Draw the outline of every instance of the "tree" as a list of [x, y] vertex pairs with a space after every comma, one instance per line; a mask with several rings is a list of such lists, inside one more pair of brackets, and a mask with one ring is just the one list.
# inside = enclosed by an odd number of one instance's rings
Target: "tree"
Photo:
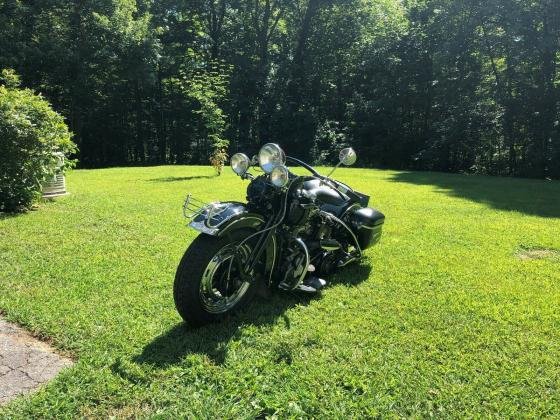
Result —
[[360, 163], [374, 166], [560, 178], [560, 124], [558, 60], [560, 56], [560, 3], [554, 0], [404, 0], [96, 0], [27, 2], [0, 0], [0, 65], [15, 68], [21, 75], [23, 85], [41, 92], [67, 119], [80, 147], [81, 166], [175, 163], [206, 164], [211, 155], [220, 163], [231, 152], [256, 153], [260, 144], [270, 141], [280, 142], [289, 153], [304, 158], [325, 159], [318, 147], [328, 138], [341, 139], [360, 150]]

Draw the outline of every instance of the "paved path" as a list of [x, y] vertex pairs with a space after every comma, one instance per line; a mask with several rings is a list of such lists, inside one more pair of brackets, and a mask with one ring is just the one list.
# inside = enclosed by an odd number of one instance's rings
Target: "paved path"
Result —
[[21, 328], [7, 322], [0, 318], [0, 405], [4, 404], [19, 395], [31, 392], [47, 381], [54, 377], [61, 369], [72, 364], [71, 360], [59, 356], [46, 344], [32, 337]]

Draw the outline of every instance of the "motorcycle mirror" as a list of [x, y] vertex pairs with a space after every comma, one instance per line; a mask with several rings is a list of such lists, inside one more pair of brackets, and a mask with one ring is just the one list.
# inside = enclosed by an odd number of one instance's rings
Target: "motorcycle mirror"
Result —
[[355, 163], [357, 159], [357, 155], [353, 148], [345, 148], [340, 151], [339, 156], [340, 163], [346, 166], [350, 166], [354, 164]]
[[353, 148], [345, 148], [340, 151], [339, 156], [339, 162], [329, 173], [325, 178], [329, 178], [336, 169], [341, 165], [349, 166], [353, 165], [356, 161], [357, 159], [357, 155]]

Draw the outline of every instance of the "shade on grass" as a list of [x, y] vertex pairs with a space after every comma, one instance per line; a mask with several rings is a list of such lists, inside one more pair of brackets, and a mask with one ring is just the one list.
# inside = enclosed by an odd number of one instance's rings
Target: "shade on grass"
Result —
[[40, 211], [0, 219], [0, 308], [6, 315], [75, 357], [78, 362], [36, 395], [17, 400], [0, 410], [0, 417], [151, 416], [248, 417], [272, 415], [330, 417], [401, 415], [477, 416], [484, 415], [560, 416], [560, 262], [556, 259], [518, 259], [519, 249], [560, 249], [560, 183], [439, 174], [343, 169], [335, 173], [339, 179], [372, 196], [372, 202], [388, 216], [381, 244], [367, 252], [367, 262], [341, 271], [320, 298], [308, 299], [283, 293], [259, 302], [224, 323], [195, 330], [184, 327], [173, 306], [172, 292], [173, 273], [183, 252], [196, 234], [184, 226], [180, 204], [189, 191], [202, 200], [230, 199], [243, 200], [246, 183], [228, 172], [217, 179], [207, 167], [157, 167], [74, 171], [67, 180], [71, 196], [41, 206]]

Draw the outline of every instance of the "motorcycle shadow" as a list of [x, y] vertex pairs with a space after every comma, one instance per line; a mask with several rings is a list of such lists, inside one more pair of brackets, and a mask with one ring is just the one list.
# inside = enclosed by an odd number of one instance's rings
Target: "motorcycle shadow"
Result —
[[373, 266], [368, 263], [363, 262], [358, 264], [348, 266], [329, 278], [326, 290], [328, 290], [329, 286], [339, 285], [344, 285], [348, 287], [352, 287], [357, 286], [369, 278], [370, 275], [373, 270]]
[[[163, 369], [176, 364], [185, 363], [189, 355], [206, 355], [214, 364], [219, 365], [223, 364], [227, 358], [228, 343], [233, 340], [237, 341], [243, 339], [244, 330], [251, 326], [259, 328], [273, 325], [279, 322], [283, 322], [286, 329], [291, 329], [290, 319], [286, 313], [291, 308], [298, 306], [306, 306], [321, 298], [321, 294], [313, 295], [291, 292], [274, 293], [269, 297], [257, 297], [246, 309], [242, 310], [218, 323], [198, 328], [193, 328], [184, 323], [179, 323], [146, 345], [140, 354], [132, 358], [135, 363]], [[361, 264], [346, 268], [330, 279], [325, 292], [332, 286], [341, 284], [350, 287], [356, 286], [369, 277], [372, 266]]]

